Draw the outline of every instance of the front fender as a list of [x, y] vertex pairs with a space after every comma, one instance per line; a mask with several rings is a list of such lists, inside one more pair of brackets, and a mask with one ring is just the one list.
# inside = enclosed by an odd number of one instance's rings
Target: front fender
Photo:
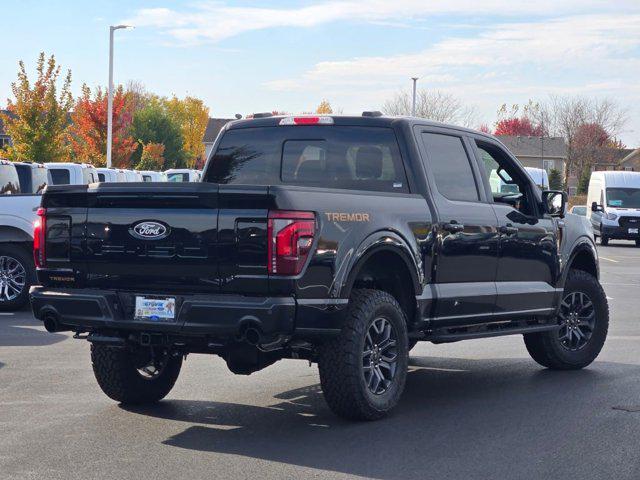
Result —
[[411, 275], [412, 281], [413, 294], [416, 295], [421, 292], [421, 285], [423, 280], [421, 260], [419, 256], [413, 252], [408, 243], [402, 236], [394, 231], [376, 231], [364, 239], [345, 263], [345, 268], [340, 269], [336, 278], [336, 283], [340, 298], [349, 298], [354, 282], [360, 271], [368, 259], [373, 255], [382, 251], [390, 251], [396, 254], [403, 260]]
[[575, 241], [569, 251], [570, 252], [563, 261], [561, 274], [559, 288], [564, 288], [567, 277], [575, 261], [577, 256], [584, 252], [592, 257], [595, 268], [596, 278], [599, 278], [600, 271], [599, 268], [598, 252], [591, 238], [586, 236], [582, 236]]

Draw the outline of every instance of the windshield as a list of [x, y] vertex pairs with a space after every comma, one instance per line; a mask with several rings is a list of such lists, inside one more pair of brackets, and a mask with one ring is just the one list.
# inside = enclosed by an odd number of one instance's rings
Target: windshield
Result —
[[607, 206], [615, 208], [640, 208], [640, 189], [634, 188], [606, 188], [607, 202]]
[[585, 206], [574, 206], [571, 212], [572, 213], [577, 215], [586, 216], [587, 211], [587, 207]]

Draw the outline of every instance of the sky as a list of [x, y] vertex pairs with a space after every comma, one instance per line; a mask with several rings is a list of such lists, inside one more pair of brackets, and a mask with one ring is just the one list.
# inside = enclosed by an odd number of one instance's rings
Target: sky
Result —
[[589, 0], [388, 0], [224, 1], [114, 0], [110, 1], [50, 0], [1, 0], [3, 21], [0, 54], [0, 106], [11, 94], [10, 83], [15, 80], [18, 60], [24, 60], [31, 72], [39, 51], [54, 54], [63, 68], [72, 70], [74, 94], [79, 94], [81, 85], [106, 85], [108, 78], [108, 26], [123, 23], [134, 25], [136, 29], [116, 31], [114, 82], [141, 81], [148, 90], [161, 95], [198, 96], [210, 107], [210, 116], [231, 118], [235, 114], [276, 110], [291, 112], [312, 111], [324, 98], [345, 114], [381, 109], [383, 102], [411, 84], [410, 77], [419, 77], [418, 87], [450, 93], [477, 111], [477, 124], [494, 124], [499, 105], [547, 99], [550, 94], [612, 98], [628, 110], [628, 122], [620, 137], [629, 147], [640, 147], [640, 0], [593, 1]]

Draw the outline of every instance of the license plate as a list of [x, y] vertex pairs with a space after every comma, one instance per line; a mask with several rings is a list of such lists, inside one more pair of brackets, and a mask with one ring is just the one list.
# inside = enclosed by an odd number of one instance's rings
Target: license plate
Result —
[[159, 298], [153, 298], [140, 296], [136, 296], [135, 309], [135, 318], [142, 320], [162, 322], [170, 322], [175, 320], [175, 298], [171, 297]]
[[639, 232], [639, 228], [629, 228], [628, 231], [629, 234], [638, 234]]

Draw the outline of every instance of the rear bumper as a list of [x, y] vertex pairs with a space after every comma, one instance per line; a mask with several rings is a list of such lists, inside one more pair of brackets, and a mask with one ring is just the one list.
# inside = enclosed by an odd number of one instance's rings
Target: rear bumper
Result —
[[[629, 227], [613, 226], [602, 225], [600, 228], [600, 234], [605, 236], [611, 239], [615, 239], [634, 240], [640, 239], [640, 233], [629, 233]], [[637, 227], [630, 227], [633, 228], [639, 228]]]
[[[70, 289], [35, 286], [30, 289], [31, 306], [35, 317], [42, 321], [52, 318], [65, 329], [86, 331], [117, 330], [164, 333], [227, 339], [238, 336], [248, 327], [256, 328], [266, 336], [279, 335], [309, 337], [332, 335], [338, 333], [342, 315], [346, 302], [324, 301], [300, 302], [300, 306], [293, 297], [252, 297], [226, 294], [206, 295], [165, 295], [176, 298], [176, 321], [142, 321], [134, 318], [135, 292], [89, 289]], [[300, 320], [296, 326], [296, 315]]]

